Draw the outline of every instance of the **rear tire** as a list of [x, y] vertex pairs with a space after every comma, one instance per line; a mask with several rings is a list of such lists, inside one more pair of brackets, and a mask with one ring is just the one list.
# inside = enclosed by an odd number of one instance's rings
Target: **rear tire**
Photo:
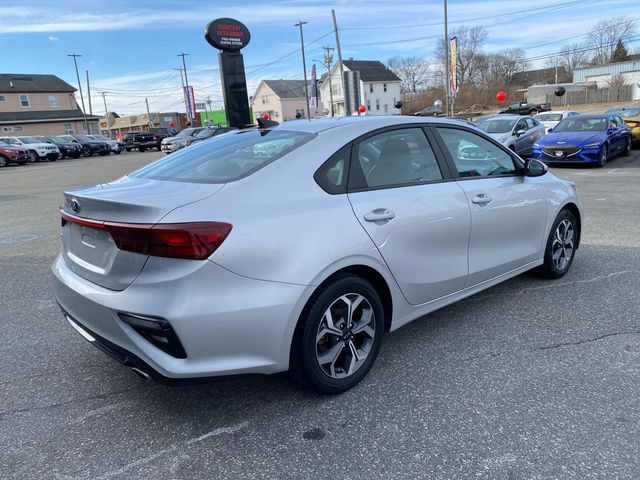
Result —
[[569, 270], [572, 264], [574, 258], [579, 236], [579, 232], [575, 216], [568, 210], [562, 210], [556, 218], [550, 231], [545, 250], [543, 265], [537, 268], [536, 272], [539, 276], [550, 279], [556, 279], [565, 275]]
[[330, 284], [316, 291], [303, 311], [298, 323], [292, 345], [290, 360], [290, 374], [298, 382], [320, 393], [327, 394], [339, 394], [353, 387], [365, 377], [373, 365], [380, 349], [384, 327], [384, 316], [382, 302], [379, 295], [373, 286], [363, 278], [350, 274], [343, 274], [334, 279]]
[[112, 152], [116, 155], [118, 155], [123, 151], [119, 150], [116, 150], [118, 151], [114, 151]]
[[532, 116], [538, 114], [538, 110], [534, 109], [533, 109], [529, 111], [529, 115]]
[[124, 149], [128, 152], [131, 152], [132, 149], [130, 148], [126, 148]]
[[146, 151], [146, 148], [142, 148], [144, 147], [140, 148], [139, 147], [139, 152], [140, 152], [142, 153]]
[[2, 155], [0, 155], [0, 168], [9, 166], [9, 162], [7, 158]]

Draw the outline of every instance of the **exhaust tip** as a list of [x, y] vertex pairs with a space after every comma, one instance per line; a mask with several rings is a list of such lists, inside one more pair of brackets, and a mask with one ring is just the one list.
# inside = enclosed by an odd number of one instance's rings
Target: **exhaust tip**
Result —
[[150, 380], [151, 378], [149, 374], [135, 367], [130, 367], [133, 372], [145, 380]]

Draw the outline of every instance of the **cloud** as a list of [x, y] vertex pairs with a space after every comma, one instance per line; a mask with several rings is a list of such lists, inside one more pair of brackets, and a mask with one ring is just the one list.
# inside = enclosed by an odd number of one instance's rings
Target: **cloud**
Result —
[[50, 36], [49, 34], [48, 39], [51, 42], [55, 42], [59, 40], [59, 37], [51, 35]]

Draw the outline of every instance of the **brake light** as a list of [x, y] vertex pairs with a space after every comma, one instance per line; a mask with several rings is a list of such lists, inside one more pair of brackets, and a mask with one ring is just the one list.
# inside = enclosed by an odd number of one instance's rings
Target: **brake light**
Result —
[[73, 215], [61, 210], [62, 226], [69, 222], [83, 226], [109, 232], [119, 250], [128, 251], [153, 256], [187, 259], [202, 260], [208, 258], [224, 241], [232, 229], [232, 224], [220, 222], [200, 222], [169, 224], [139, 224], [110, 222], [87, 219]]

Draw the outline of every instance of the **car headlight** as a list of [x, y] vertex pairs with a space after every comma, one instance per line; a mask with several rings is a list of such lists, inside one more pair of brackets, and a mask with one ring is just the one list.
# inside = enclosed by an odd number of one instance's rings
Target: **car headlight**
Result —
[[599, 148], [601, 144], [599, 143], [601, 142], [598, 142], [594, 143], [588, 144], [584, 146], [584, 149], [592, 149]]

